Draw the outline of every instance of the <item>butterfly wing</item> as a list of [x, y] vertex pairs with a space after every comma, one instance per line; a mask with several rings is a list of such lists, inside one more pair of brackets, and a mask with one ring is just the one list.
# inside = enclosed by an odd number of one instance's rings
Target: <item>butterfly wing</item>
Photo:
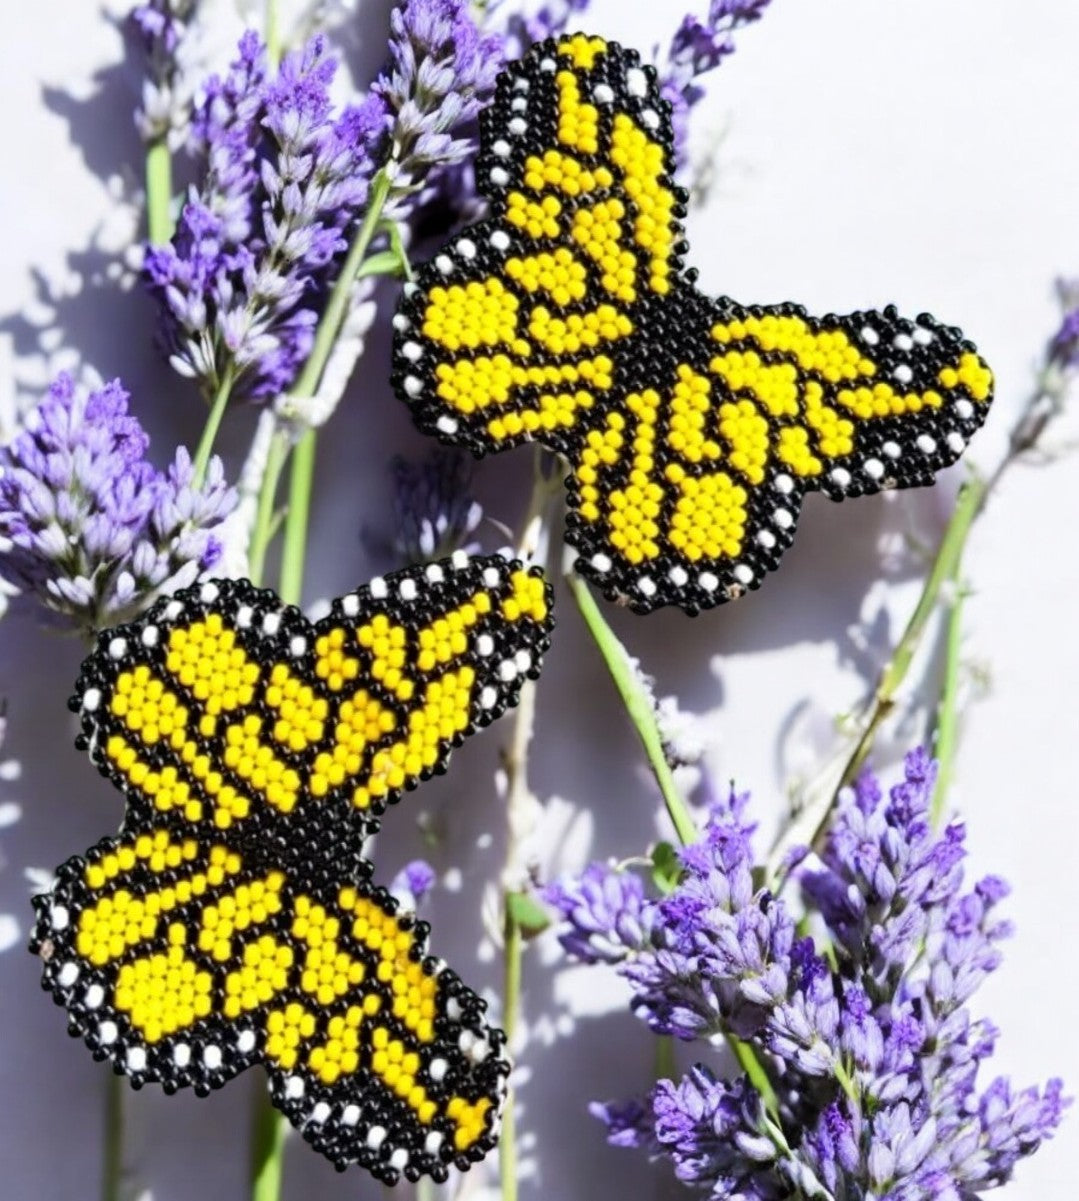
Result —
[[478, 185], [490, 202], [492, 218], [466, 230], [420, 271], [417, 287], [410, 288], [395, 319], [394, 384], [422, 430], [481, 455], [534, 439], [574, 459], [609, 407], [622, 401], [628, 382], [618, 367], [626, 346], [654, 319], [653, 302], [670, 294], [680, 271], [685, 194], [674, 185], [672, 149], [653, 134], [668, 121], [652, 67], [642, 66], [636, 53], [581, 35], [544, 43], [499, 75], [494, 98], [481, 117], [481, 147], [476, 166]]
[[137, 1088], [154, 1081], [170, 1092], [189, 1086], [202, 1096], [256, 1063], [269, 1069], [273, 1101], [312, 1145], [341, 1168], [357, 1162], [386, 1182], [428, 1174], [443, 1180], [450, 1165], [466, 1167], [487, 1153], [496, 1140], [508, 1066], [501, 1054], [505, 1036], [484, 1021], [485, 1002], [426, 951], [427, 925], [397, 912], [396, 901], [360, 872], [346, 886], [329, 882], [325, 842], [308, 844], [315, 864], [304, 876], [266, 866], [267, 849], [179, 838], [158, 827], [131, 838], [111, 838], [62, 866], [51, 894], [39, 898], [35, 948], [44, 959], [43, 985], [68, 1012], [70, 1033], [82, 1037], [98, 1059], [106, 1059]]
[[503, 74], [483, 123], [476, 177], [493, 210], [491, 220], [466, 230], [425, 268], [396, 316], [395, 385], [423, 430], [481, 455], [526, 441], [540, 442], [569, 458], [567, 540], [579, 553], [577, 570], [641, 613], [671, 603], [693, 613], [757, 588], [791, 543], [804, 493], [818, 489], [834, 499], [931, 482], [936, 472], [955, 461], [986, 415], [993, 382], [987, 367], [961, 333], [926, 316], [907, 321], [892, 309], [813, 319], [797, 305], [748, 306], [703, 297], [682, 265], [684, 196], [672, 182], [673, 140], [669, 112], [652, 72], [634, 52], [581, 35], [543, 44]]
[[[986, 417], [992, 396], [992, 375], [963, 333], [924, 314], [911, 321], [893, 309], [814, 318], [794, 304], [746, 307], [722, 299], [707, 303], [707, 318], [665, 363], [661, 346], [653, 356], [660, 384], [629, 395], [626, 414], [610, 413], [601, 440], [586, 449], [572, 481], [567, 540], [579, 550], [577, 567], [613, 598], [625, 599], [640, 613], [671, 603], [691, 612], [733, 599], [760, 585], [792, 542], [804, 495], [819, 490], [835, 501], [885, 490], [933, 483], [936, 473], [955, 462]], [[685, 303], [688, 328], [696, 304]]]
[[426, 954], [426, 927], [396, 914], [393, 899], [372, 884], [362, 845], [387, 805], [446, 764], [451, 747], [515, 703], [524, 677], [535, 676], [551, 629], [550, 593], [539, 574], [516, 563], [462, 556], [380, 579], [335, 603], [329, 616], [313, 625], [273, 595], [241, 581], [214, 581], [164, 600], [137, 622], [106, 634], [83, 667], [72, 704], [82, 713], [81, 743], [126, 797], [121, 833], [61, 866], [52, 892], [38, 899], [33, 947], [45, 961], [43, 984], [68, 1011], [70, 1029], [137, 1086], [148, 1081], [205, 1092], [257, 1061], [270, 1069], [275, 1101], [317, 1147], [341, 1165], [358, 1161], [384, 1179], [431, 1173], [481, 1157], [493, 1142], [505, 1076], [500, 1033], [485, 1025], [481, 1000]]

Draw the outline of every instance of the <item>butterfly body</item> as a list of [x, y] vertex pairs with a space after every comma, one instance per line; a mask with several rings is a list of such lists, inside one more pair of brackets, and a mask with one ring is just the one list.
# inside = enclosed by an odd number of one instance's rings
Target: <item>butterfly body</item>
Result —
[[328, 617], [313, 625], [270, 592], [239, 581], [212, 581], [162, 601], [138, 622], [106, 633], [83, 667], [71, 705], [81, 716], [80, 744], [126, 798], [125, 816], [119, 833], [60, 866], [52, 891], [36, 900], [37, 922], [31, 947], [44, 959], [43, 985], [68, 1012], [70, 1030], [137, 1087], [150, 1082], [205, 1094], [256, 1063], [268, 1070], [273, 1100], [310, 1142], [341, 1168], [357, 1162], [388, 1183], [470, 1165], [494, 1145], [508, 1068], [502, 1032], [486, 1024], [484, 1002], [427, 949], [428, 929], [376, 883], [364, 846], [390, 803], [445, 766], [449, 750], [515, 702], [524, 679], [537, 674], [550, 629], [550, 595], [540, 577], [516, 563], [459, 557], [399, 573], [337, 601]]
[[835, 500], [932, 482], [935, 473], [956, 460], [986, 415], [992, 376], [963, 334], [924, 315], [908, 320], [892, 309], [813, 318], [798, 305], [746, 305], [701, 294], [685, 261], [685, 194], [675, 183], [669, 112], [652, 69], [616, 45], [578, 35], [538, 47], [501, 76], [494, 101], [482, 118], [477, 177], [494, 215], [454, 238], [420, 273], [396, 317], [394, 384], [422, 430], [479, 455], [538, 441], [569, 461], [567, 539], [578, 551], [577, 570], [641, 613], [671, 603], [693, 613], [758, 588], [792, 541], [802, 498], [815, 489]]

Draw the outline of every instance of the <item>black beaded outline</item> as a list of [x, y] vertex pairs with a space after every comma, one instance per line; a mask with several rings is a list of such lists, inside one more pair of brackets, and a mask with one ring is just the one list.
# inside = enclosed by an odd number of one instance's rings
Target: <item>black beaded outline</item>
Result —
[[[123, 668], [160, 652], [162, 629], [216, 612], [235, 617], [246, 610], [244, 650], [270, 661], [287, 661], [316, 690], [323, 687], [311, 668], [313, 648], [319, 635], [344, 623], [359, 624], [374, 613], [396, 608], [395, 620], [414, 631], [483, 589], [508, 597], [510, 576], [521, 569], [540, 579], [541, 571], [497, 556], [471, 558], [459, 552], [450, 559], [393, 573], [333, 602], [330, 615], [313, 624], [271, 592], [242, 581], [207, 581], [164, 598], [139, 620], [103, 633], [80, 673], [70, 705], [82, 715], [77, 743], [126, 797], [121, 831], [61, 865], [51, 892], [34, 898], [36, 921], [29, 948], [43, 961], [42, 986], [68, 1013], [68, 1030], [136, 1088], [159, 1082], [168, 1094], [186, 1086], [202, 1096], [258, 1062], [267, 1067], [273, 1100], [312, 1145], [342, 1169], [359, 1163], [386, 1184], [427, 1174], [441, 1182], [452, 1165], [464, 1170], [496, 1144], [508, 1073], [504, 1033], [484, 1022], [486, 1003], [427, 949], [428, 925], [399, 910], [395, 898], [371, 881], [373, 867], [362, 851], [386, 804], [400, 800], [400, 789], [368, 816], [344, 808], [342, 798], [302, 799], [288, 816], [263, 805], [227, 830], [156, 811], [103, 753], [109, 729], [102, 717], [110, 683]], [[413, 936], [410, 954], [438, 984], [434, 1042], [422, 1045], [390, 1012], [392, 986], [376, 984], [377, 956], [342, 929], [338, 945], [368, 966], [363, 990], [381, 992], [386, 1006], [377, 1019], [421, 1057], [421, 1081], [432, 1099], [458, 1094], [470, 1102], [491, 1099], [482, 1136], [462, 1153], [453, 1148], [453, 1124], [443, 1117], [424, 1128], [362, 1061], [359, 1070], [328, 1086], [303, 1065], [285, 1072], [263, 1059], [264, 1014], [296, 1000], [320, 1015], [320, 1034], [329, 1018], [348, 1009], [354, 992], [325, 1008], [300, 989], [298, 979], [303, 947], [297, 948], [289, 988], [235, 1020], [216, 1012], [150, 1045], [108, 999], [122, 964], [168, 949], [167, 926], [179, 921], [189, 929], [185, 952], [223, 988], [224, 975], [242, 963], [245, 946], [268, 932], [291, 945], [292, 899], [301, 894], [339, 914], [337, 892], [347, 886], [373, 903]], [[104, 967], [95, 967], [76, 951], [78, 916], [111, 888], [91, 889], [84, 870], [125, 843], [159, 830], [200, 844], [196, 858], [156, 874], [136, 867], [122, 886], [141, 896], [206, 867], [212, 845], [239, 854], [241, 870], [163, 916], [156, 938], [137, 943]], [[553, 625], [551, 588], [544, 583], [547, 617], [508, 623], [494, 616], [473, 628], [469, 652], [440, 666], [439, 673], [467, 659], [478, 670], [473, 697], [489, 696], [474, 707], [470, 725], [453, 746], [516, 703], [524, 678], [537, 678]], [[273, 869], [286, 875], [280, 912], [242, 933], [233, 933], [233, 957], [219, 964], [193, 944], [204, 907]], [[279, 654], [299, 637], [308, 645], [291, 656]], [[446, 768], [447, 749], [423, 779]], [[482, 656], [474, 648], [484, 635], [492, 647]], [[374, 682], [358, 678], [342, 695]]]
[[[673, 183], [673, 141], [669, 107], [660, 95], [654, 69], [612, 41], [589, 70], [558, 62], [558, 42], [550, 39], [500, 74], [492, 103], [482, 115], [476, 170], [479, 190], [491, 201], [494, 215], [456, 235], [418, 274], [417, 283], [407, 287], [394, 322], [393, 386], [422, 431], [480, 457], [535, 440], [570, 459], [566, 541], [578, 551], [576, 567], [611, 599], [644, 614], [666, 605], [676, 605], [691, 615], [757, 589], [793, 540], [804, 495], [816, 490], [836, 501], [884, 490], [932, 484], [936, 473], [955, 462], [986, 417], [992, 398], [974, 403], [961, 388], [944, 389], [935, 376], [948, 353], [978, 352], [961, 332], [924, 313], [912, 320], [900, 316], [894, 307], [814, 318], [796, 303], [745, 306], [725, 297], [713, 300], [695, 290], [696, 271], [683, 265], [688, 248], [681, 225], [686, 194]], [[622, 309], [644, 334], [598, 348], [616, 363], [615, 387], [599, 395], [587, 421], [578, 421], [571, 430], [492, 440], [483, 427], [490, 414], [470, 417], [450, 413], [435, 394], [434, 369], [442, 352], [430, 353], [420, 331], [428, 291], [433, 287], [497, 276], [524, 306], [535, 302], [500, 271], [507, 258], [523, 249], [522, 238], [505, 222], [503, 195], [520, 183], [525, 156], [554, 145], [555, 69], [573, 69], [585, 95], [600, 82], [616, 93], [613, 104], [601, 107], [601, 147], [606, 144], [612, 111], [653, 112], [657, 123], [648, 131], [665, 145], [666, 183], [676, 195], [671, 295], [659, 298], [640, 288], [638, 300]], [[773, 461], [762, 485], [753, 486], [733, 475], [749, 494], [743, 551], [737, 560], [702, 560], [694, 564], [668, 546], [656, 559], [635, 566], [620, 557], [607, 542], [602, 525], [585, 522], [576, 510], [579, 487], [571, 464], [588, 430], [602, 428], [603, 418], [633, 391], [652, 386], [662, 394], [672, 385], [674, 365], [684, 363], [707, 375], [716, 393], [725, 385], [708, 371], [708, 362], [722, 349], [708, 336], [711, 326], [743, 315], [801, 316], [812, 330], [842, 330], [877, 363], [876, 380], [900, 380], [899, 390], [933, 388], [945, 398], [941, 408], [903, 416], [856, 421], [853, 453], [827, 462], [821, 476], [799, 480]], [[540, 111], [545, 131], [536, 144], [510, 135], [509, 125], [523, 92], [526, 102], [519, 115]], [[593, 281], [587, 299], [564, 312], [582, 311], [607, 295], [598, 288], [590, 262], [586, 263]], [[547, 238], [527, 241], [527, 252], [555, 250], [561, 241]], [[747, 338], [741, 345], [756, 350], [765, 362], [791, 361], [780, 353], [762, 351]], [[627, 71], [637, 70], [639, 95], [629, 95], [625, 81]], [[588, 167], [598, 166], [603, 157], [573, 152]], [[534, 400], [540, 388], [521, 389], [521, 404]], [[769, 418], [772, 433], [792, 420]], [[617, 486], [618, 471], [605, 478], [605, 489]], [[664, 504], [668, 514], [677, 501], [667, 490]], [[454, 360], [476, 355], [460, 350]], [[802, 379], [821, 378], [802, 370]], [[631, 470], [624, 457], [620, 474]], [[575, 203], [560, 195], [564, 208]]]

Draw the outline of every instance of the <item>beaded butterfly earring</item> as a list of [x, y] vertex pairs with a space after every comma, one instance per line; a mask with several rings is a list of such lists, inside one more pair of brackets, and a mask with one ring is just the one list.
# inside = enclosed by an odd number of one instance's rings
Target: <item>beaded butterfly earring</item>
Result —
[[68, 1012], [69, 1029], [137, 1088], [148, 1081], [205, 1094], [254, 1064], [267, 1068], [274, 1102], [312, 1145], [341, 1168], [357, 1162], [385, 1183], [427, 1175], [443, 1181], [451, 1164], [465, 1169], [494, 1146], [507, 1075], [503, 1033], [485, 1024], [483, 1001], [427, 949], [428, 929], [374, 882], [364, 846], [387, 806], [446, 765], [451, 748], [515, 704], [524, 679], [537, 677], [552, 626], [550, 591], [539, 572], [497, 557], [472, 559], [460, 552], [449, 560], [395, 573], [334, 602], [330, 615], [315, 624], [247, 581], [212, 581], [161, 600], [140, 620], [102, 634], [80, 675], [71, 705], [82, 716], [79, 743], [126, 798], [121, 831], [59, 867], [52, 891], [35, 899], [37, 920], [31, 948], [44, 960], [43, 985]]
[[673, 604], [692, 614], [757, 589], [790, 546], [805, 493], [818, 490], [833, 500], [932, 483], [936, 472], [955, 462], [986, 416], [992, 394], [992, 373], [960, 331], [927, 316], [905, 319], [892, 308], [815, 319], [795, 304], [748, 305], [702, 295], [683, 260], [686, 193], [673, 183], [673, 133], [655, 73], [634, 51], [579, 34], [540, 44], [499, 76], [494, 100], [482, 114], [477, 184], [490, 203], [491, 217], [456, 236], [419, 274], [395, 317], [394, 385], [422, 430], [481, 456], [534, 440], [569, 459], [567, 540], [578, 552], [576, 570], [640, 613]]

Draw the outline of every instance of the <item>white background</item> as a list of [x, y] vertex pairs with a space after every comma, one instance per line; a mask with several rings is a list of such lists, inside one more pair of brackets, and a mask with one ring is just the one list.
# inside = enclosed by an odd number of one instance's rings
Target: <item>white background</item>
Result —
[[[716, 77], [698, 124], [720, 131], [717, 184], [689, 224], [702, 287], [750, 301], [799, 300], [818, 312], [896, 303], [909, 314], [928, 309], [972, 335], [997, 374], [998, 402], [971, 455], [982, 466], [994, 464], [1057, 313], [1049, 284], [1056, 273], [1079, 272], [1078, 7], [1058, 0], [778, 0]], [[1013, 471], [972, 536], [964, 659], [988, 671], [992, 688], [966, 715], [953, 800], [968, 822], [975, 869], [1007, 876], [1018, 935], [978, 1003], [1004, 1029], [995, 1065], [1024, 1085], [1058, 1073], [1079, 1090], [1076, 833], [1079, 554], [1074, 457]], [[133, 82], [118, 35], [95, 5], [74, 0], [11, 6], [0, 46], [0, 93], [6, 126], [0, 286], [0, 385], [27, 399], [59, 364], [76, 362], [127, 382], [162, 463], [178, 438], [194, 441], [201, 417], [192, 394], [154, 355], [150, 307], [138, 290], [124, 292], [107, 270], [131, 229], [121, 197], [137, 189], [140, 151], [130, 121]], [[754, 789], [763, 819], [780, 812], [791, 773], [827, 749], [827, 721], [862, 698], [873, 675], [873, 649], [897, 637], [918, 593], [920, 563], [882, 561], [881, 534], [911, 529], [931, 541], [940, 531], [958, 476], [931, 492], [841, 506], [811, 499], [781, 574], [746, 602], [701, 617], [613, 615], [618, 629], [665, 692], [710, 715], [714, 770]], [[525, 964], [525, 1011], [534, 1038], [523, 1050], [522, 1125], [539, 1173], [521, 1192], [527, 1199], [682, 1195], [664, 1170], [647, 1176], [635, 1154], [607, 1149], [585, 1103], [647, 1087], [653, 1048], [613, 979], [556, 972], [548, 952], [530, 952]], [[64, 1017], [38, 989], [36, 964], [16, 947], [0, 959], [0, 1195], [7, 1201], [83, 1201], [96, 1193], [104, 1069], [64, 1033]], [[74, 750], [66, 701], [81, 649], [12, 614], [0, 626], [0, 692], [9, 699], [10, 751], [23, 759], [24, 822], [3, 834], [0, 910], [29, 916], [24, 866], [51, 867], [116, 827], [119, 801]], [[567, 599], [541, 688], [532, 783], [543, 798], [558, 793], [594, 816], [577, 820], [572, 858], [632, 855], [656, 833], [656, 798], [601, 664]], [[385, 314], [320, 459], [308, 599], [344, 591], [387, 565], [359, 540], [361, 523], [385, 531], [390, 490], [384, 464], [393, 450], [421, 447], [387, 388]], [[464, 869], [466, 888], [435, 893], [434, 944], [476, 985], [498, 990], [498, 962], [478, 949], [481, 883], [499, 870], [504, 822], [491, 781], [503, 729], [461, 750], [453, 771], [399, 810], [377, 849], [383, 879], [422, 846], [413, 819], [424, 808], [444, 835], [435, 863]], [[133, 1159], [157, 1201], [234, 1201], [242, 1196], [251, 1081], [243, 1080], [207, 1101], [144, 1092], [129, 1098]], [[1061, 1201], [1074, 1196], [1079, 1114], [1020, 1172], [1009, 1197]], [[588, 27], [644, 49], [669, 35], [681, 5], [598, 2]], [[356, 1172], [341, 1179], [298, 1143], [289, 1149], [286, 1198], [374, 1198], [381, 1190]], [[525, 454], [481, 468], [478, 489], [491, 515], [512, 523], [522, 504]], [[386, 4], [368, 5], [349, 54], [361, 76], [382, 59]], [[240, 452], [250, 415], [232, 417], [222, 446]], [[552, 1018], [588, 999], [571, 1037]], [[1055, 429], [1050, 442], [1063, 453], [1075, 424]], [[868, 651], [851, 631], [861, 622], [870, 631]]]

